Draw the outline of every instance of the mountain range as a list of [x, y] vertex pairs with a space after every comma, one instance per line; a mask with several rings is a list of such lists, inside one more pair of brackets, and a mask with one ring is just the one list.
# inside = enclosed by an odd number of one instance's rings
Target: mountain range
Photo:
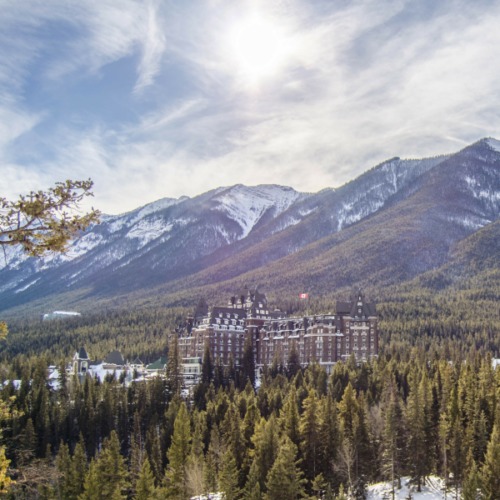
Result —
[[90, 310], [94, 308], [151, 304], [163, 305], [186, 304], [204, 294], [224, 294], [246, 284], [293, 296], [302, 291], [318, 295], [360, 287], [376, 290], [417, 279], [436, 287], [446, 286], [459, 277], [492, 269], [500, 270], [500, 141], [489, 138], [476, 142], [453, 154], [417, 160], [393, 158], [378, 165], [338, 189], [327, 188], [317, 193], [301, 193], [289, 187], [273, 185], [222, 187], [192, 198], [163, 199], [118, 216], [103, 216], [102, 221], [74, 240], [66, 254], [50, 255], [40, 259], [28, 258], [18, 250], [9, 251], [0, 266], [0, 310], [3, 314], [40, 314], [52, 309]]

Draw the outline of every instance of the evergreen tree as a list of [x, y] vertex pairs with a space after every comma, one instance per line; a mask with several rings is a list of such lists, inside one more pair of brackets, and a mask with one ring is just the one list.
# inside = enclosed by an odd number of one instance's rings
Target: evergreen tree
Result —
[[88, 472], [86, 475], [84, 483], [84, 490], [80, 497], [79, 496], [79, 500], [104, 500], [104, 498], [101, 494], [101, 488], [100, 479], [98, 475], [96, 459], [92, 459], [92, 460], [89, 466]]
[[71, 473], [72, 465], [68, 447], [65, 443], [61, 443], [59, 449], [56, 459], [56, 465], [58, 473], [57, 490], [57, 498], [64, 499], [68, 499], [72, 498], [70, 494], [71, 487], [71, 483], [73, 479]]
[[247, 334], [245, 339], [243, 353], [241, 363], [241, 373], [239, 382], [240, 384], [240, 388], [243, 389], [249, 380], [253, 388], [255, 385], [255, 367], [254, 348], [251, 334]]
[[481, 470], [481, 491], [485, 500], [495, 500], [499, 498], [500, 488], [500, 430], [499, 425], [495, 422], [490, 438], [487, 449], [483, 466]]
[[224, 500], [237, 500], [241, 495], [241, 491], [238, 482], [238, 472], [239, 470], [237, 466], [236, 460], [231, 449], [228, 447], [222, 458], [221, 469], [219, 475], [219, 486], [224, 495]]
[[210, 346], [208, 342], [206, 342], [205, 345], [203, 358], [202, 363], [202, 373], [201, 382], [208, 386], [213, 380], [214, 375], [214, 371], [213, 362], [211, 354]]
[[191, 436], [190, 421], [188, 412], [185, 403], [182, 402], [174, 424], [174, 430], [172, 438], [172, 443], [167, 453], [168, 464], [165, 476], [167, 490], [169, 498], [183, 500], [188, 498], [188, 486], [187, 475], [188, 459], [190, 451]]
[[146, 438], [146, 449], [148, 458], [155, 480], [156, 484], [160, 484], [163, 477], [163, 465], [160, 432], [158, 424], [154, 422], [147, 431]]
[[462, 491], [462, 500], [480, 500], [480, 477], [478, 469], [475, 460], [473, 459], [472, 452], [469, 452], [467, 460], [467, 472], [464, 479]]
[[338, 451], [339, 443], [339, 426], [336, 405], [331, 396], [325, 396], [320, 400], [319, 431], [319, 435], [318, 464], [317, 469], [327, 484], [331, 484], [335, 480], [334, 470], [334, 466]]
[[178, 338], [175, 332], [171, 337], [169, 344], [168, 357], [166, 369], [166, 376], [167, 392], [171, 400], [175, 396], [179, 396], [181, 392], [183, 381], [181, 362], [178, 345]]
[[259, 490], [265, 493], [265, 483], [267, 475], [273, 464], [277, 453], [279, 442], [277, 432], [276, 419], [272, 415], [267, 422], [263, 417], [255, 429], [255, 433], [252, 439], [254, 446], [254, 455], [247, 481], [250, 486], [245, 490], [255, 490], [255, 484], [259, 482]]
[[300, 432], [300, 444], [304, 465], [305, 473], [308, 480], [312, 481], [317, 474], [317, 463], [319, 458], [320, 440], [320, 429], [321, 425], [320, 418], [318, 397], [315, 389], [310, 389], [307, 397], [303, 403], [303, 412], [301, 416], [299, 428]]
[[284, 432], [296, 446], [300, 445], [301, 436], [299, 428], [300, 424], [300, 418], [298, 404], [297, 392], [295, 386], [292, 384], [286, 397], [282, 412], [281, 411], [280, 422]]
[[212, 440], [210, 446], [205, 459], [203, 470], [203, 489], [206, 494], [217, 491], [217, 482], [218, 470], [216, 454], [212, 445]]
[[[131, 482], [135, 483], [141, 472], [145, 456], [145, 450], [142, 435], [139, 412], [138, 414], [137, 410], [134, 414], [133, 428], [133, 432], [130, 437], [131, 444], [130, 449], [129, 467]], [[150, 464], [149, 466], [151, 470]]]
[[77, 499], [84, 490], [85, 479], [87, 474], [87, 459], [84, 448], [82, 435], [75, 447], [71, 463], [71, 480], [68, 486], [68, 499], [72, 498]]
[[129, 485], [127, 480], [128, 476], [127, 470], [125, 464], [125, 460], [120, 453], [120, 444], [116, 432], [112, 431], [109, 438], [104, 441], [102, 450], [95, 463], [96, 475], [100, 490], [100, 496], [98, 498], [106, 499], [107, 498], [126, 498], [126, 491]]
[[385, 477], [391, 480], [391, 491], [392, 499], [394, 500], [395, 496], [395, 487], [401, 488], [402, 455], [404, 446], [404, 441], [402, 415], [403, 417], [399, 394], [395, 385], [395, 381], [391, 381], [384, 403], [383, 413], [384, 425], [382, 433], [382, 470]]
[[155, 496], [156, 490], [154, 480], [154, 476], [152, 472], [150, 467], [149, 460], [145, 458], [142, 465], [135, 487], [136, 494], [135, 497], [136, 500], [149, 500]]
[[406, 418], [408, 433], [408, 446], [409, 468], [412, 478], [417, 484], [417, 491], [421, 491], [422, 483], [427, 471], [426, 465], [427, 461], [426, 455], [428, 451], [426, 445], [424, 403], [422, 399], [422, 395], [419, 389], [418, 382], [414, 379], [412, 383], [407, 404]]
[[304, 485], [305, 481], [297, 460], [297, 448], [287, 436], [284, 436], [281, 441], [276, 459], [268, 474], [266, 482], [267, 492], [265, 499], [270, 500], [293, 500], [305, 497]]
[[288, 356], [286, 368], [287, 375], [290, 380], [294, 378], [298, 372], [302, 369], [300, 362], [299, 351], [298, 353], [296, 342], [292, 341]]

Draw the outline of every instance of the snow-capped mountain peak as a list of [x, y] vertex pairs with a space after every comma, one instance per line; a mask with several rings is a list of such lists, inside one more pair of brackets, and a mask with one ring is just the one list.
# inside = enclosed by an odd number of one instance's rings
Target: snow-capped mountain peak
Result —
[[274, 185], [262, 185], [254, 187], [249, 187], [241, 185], [237, 185], [217, 195], [214, 199], [216, 206], [216, 210], [223, 212], [239, 224], [242, 230], [240, 239], [247, 237], [251, 231], [268, 210], [272, 209], [275, 217], [279, 215], [290, 207], [301, 195], [292, 188]]

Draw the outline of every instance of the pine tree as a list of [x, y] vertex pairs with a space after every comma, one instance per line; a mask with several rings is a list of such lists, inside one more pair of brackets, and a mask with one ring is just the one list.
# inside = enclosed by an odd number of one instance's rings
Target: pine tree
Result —
[[308, 480], [312, 481], [317, 474], [317, 464], [319, 457], [320, 441], [319, 443], [320, 436], [319, 432], [321, 423], [320, 419], [318, 398], [315, 389], [310, 389], [307, 397], [303, 403], [303, 412], [300, 421], [299, 429], [300, 431], [300, 447], [304, 463], [305, 474]]
[[168, 357], [166, 369], [166, 374], [167, 392], [171, 400], [174, 396], [179, 396], [182, 388], [183, 380], [181, 369], [181, 362], [178, 345], [178, 338], [176, 333], [173, 333], [169, 345]]
[[292, 384], [285, 400], [280, 418], [280, 423], [284, 432], [296, 446], [299, 446], [301, 437], [299, 429], [300, 421], [297, 393], [295, 386]]
[[286, 368], [287, 375], [290, 380], [294, 378], [298, 372], [302, 369], [300, 362], [299, 351], [298, 353], [296, 342], [292, 341], [291, 347], [289, 351]]
[[71, 479], [68, 491], [68, 498], [73, 498], [77, 499], [84, 490], [84, 485], [87, 472], [87, 459], [83, 443], [83, 438], [80, 434], [80, 441], [76, 444], [71, 462]]
[[496, 500], [499, 498], [500, 488], [500, 429], [498, 423], [495, 423], [490, 438], [487, 449], [483, 466], [481, 470], [481, 491], [485, 500]]
[[105, 440], [100, 454], [96, 461], [96, 474], [100, 486], [101, 498], [111, 498], [114, 496], [120, 498], [126, 498], [126, 490], [128, 486], [127, 479], [128, 475], [125, 464], [125, 460], [120, 453], [120, 444], [116, 432], [112, 431], [109, 438]]
[[269, 500], [296, 500], [305, 496], [304, 486], [305, 480], [297, 460], [297, 448], [287, 436], [283, 436], [279, 448], [278, 454], [271, 469], [268, 474], [266, 482], [267, 492], [265, 499]]
[[72, 466], [69, 450], [67, 445], [61, 442], [56, 459], [56, 465], [58, 473], [57, 490], [57, 497], [63, 499], [70, 499], [71, 497], [70, 493], [72, 480], [73, 480], [71, 472]]
[[277, 434], [277, 429], [276, 420], [273, 414], [267, 422], [263, 417], [257, 425], [255, 429], [255, 433], [252, 439], [254, 446], [254, 455], [247, 481], [249, 488], [245, 488], [247, 491], [254, 488], [255, 483], [259, 483], [259, 488], [261, 492], [265, 492], [265, 483], [267, 475], [273, 464], [277, 453], [279, 442]]
[[391, 381], [387, 398], [384, 402], [383, 416], [384, 420], [384, 425], [382, 433], [382, 469], [384, 476], [391, 480], [392, 496], [393, 500], [395, 497], [395, 487], [401, 489], [401, 478], [402, 456], [404, 444], [404, 440], [402, 424], [402, 411], [400, 403], [399, 394], [396, 388], [395, 381]]
[[149, 460], [145, 458], [142, 465], [136, 484], [135, 483], [136, 497], [135, 495], [136, 500], [149, 500], [155, 496], [156, 490], [154, 482], [154, 476], [151, 470]]
[[470, 449], [467, 459], [467, 472], [463, 481], [462, 496], [463, 500], [480, 500], [480, 477], [476, 462], [475, 462]]
[[188, 459], [190, 452], [191, 434], [190, 421], [188, 412], [185, 403], [182, 402], [174, 424], [174, 430], [172, 438], [172, 443], [167, 453], [168, 464], [165, 476], [167, 490], [169, 495], [169, 498], [183, 500], [188, 497], [188, 486], [187, 475]]
[[224, 500], [237, 500], [241, 495], [241, 491], [238, 482], [238, 470], [236, 461], [232, 451], [229, 447], [222, 457], [221, 469], [219, 475], [219, 485], [220, 489], [224, 494]]
[[156, 484], [160, 484], [163, 477], [163, 465], [160, 432], [159, 427], [155, 421], [148, 430], [146, 436], [146, 446], [147, 454], [153, 474], [155, 478]]
[[255, 366], [254, 349], [251, 334], [247, 334], [245, 339], [243, 353], [241, 363], [240, 389], [243, 389], [249, 380], [253, 388], [255, 385]]
[[337, 409], [332, 397], [328, 395], [322, 398], [320, 402], [319, 429], [319, 434], [318, 465], [317, 469], [328, 485], [334, 481], [334, 466], [338, 451], [339, 443], [339, 427]]
[[227, 411], [223, 423], [222, 421], [221, 429], [223, 433], [223, 438], [226, 445], [231, 452], [236, 464], [236, 470], [239, 471], [238, 478], [239, 484], [243, 482], [242, 468], [246, 458], [246, 450], [243, 433], [241, 429], [242, 425], [239, 413], [234, 403], [231, 403]]
[[104, 498], [101, 494], [101, 487], [100, 480], [98, 476], [97, 468], [96, 459], [93, 459], [90, 464], [88, 471], [85, 478], [84, 485], [84, 490], [78, 500], [104, 500]]
[[426, 454], [428, 450], [426, 446], [424, 403], [422, 399], [422, 395], [416, 380], [414, 378], [411, 388], [407, 404], [406, 419], [409, 438], [408, 439], [408, 447], [409, 467], [412, 478], [417, 484], [417, 491], [420, 492], [422, 483], [426, 473]]
[[142, 435], [139, 412], [138, 414], [137, 410], [134, 414], [133, 428], [133, 432], [130, 438], [131, 443], [130, 450], [129, 466], [130, 476], [132, 483], [135, 483], [141, 472], [145, 456], [145, 450]]

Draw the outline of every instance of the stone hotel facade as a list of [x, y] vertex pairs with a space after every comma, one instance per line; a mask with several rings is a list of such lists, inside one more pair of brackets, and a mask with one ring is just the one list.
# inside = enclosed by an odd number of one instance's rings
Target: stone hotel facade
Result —
[[188, 318], [186, 327], [179, 332], [179, 350], [182, 358], [202, 358], [207, 344], [213, 360], [220, 358], [223, 365], [229, 365], [231, 358], [235, 365], [239, 365], [244, 351], [245, 341], [249, 336], [252, 343], [256, 368], [271, 366], [274, 361], [286, 365], [291, 352], [295, 349], [301, 365], [306, 366], [312, 362], [318, 362], [329, 373], [336, 362], [354, 356], [358, 362], [368, 361], [378, 355], [378, 320], [374, 303], [368, 302], [360, 291], [348, 302], [336, 302], [335, 313], [298, 317], [288, 317], [279, 311], [269, 311], [266, 295], [256, 290], [247, 290], [236, 296], [231, 297], [226, 306], [209, 308], [203, 304], [198, 306], [193, 317]]

